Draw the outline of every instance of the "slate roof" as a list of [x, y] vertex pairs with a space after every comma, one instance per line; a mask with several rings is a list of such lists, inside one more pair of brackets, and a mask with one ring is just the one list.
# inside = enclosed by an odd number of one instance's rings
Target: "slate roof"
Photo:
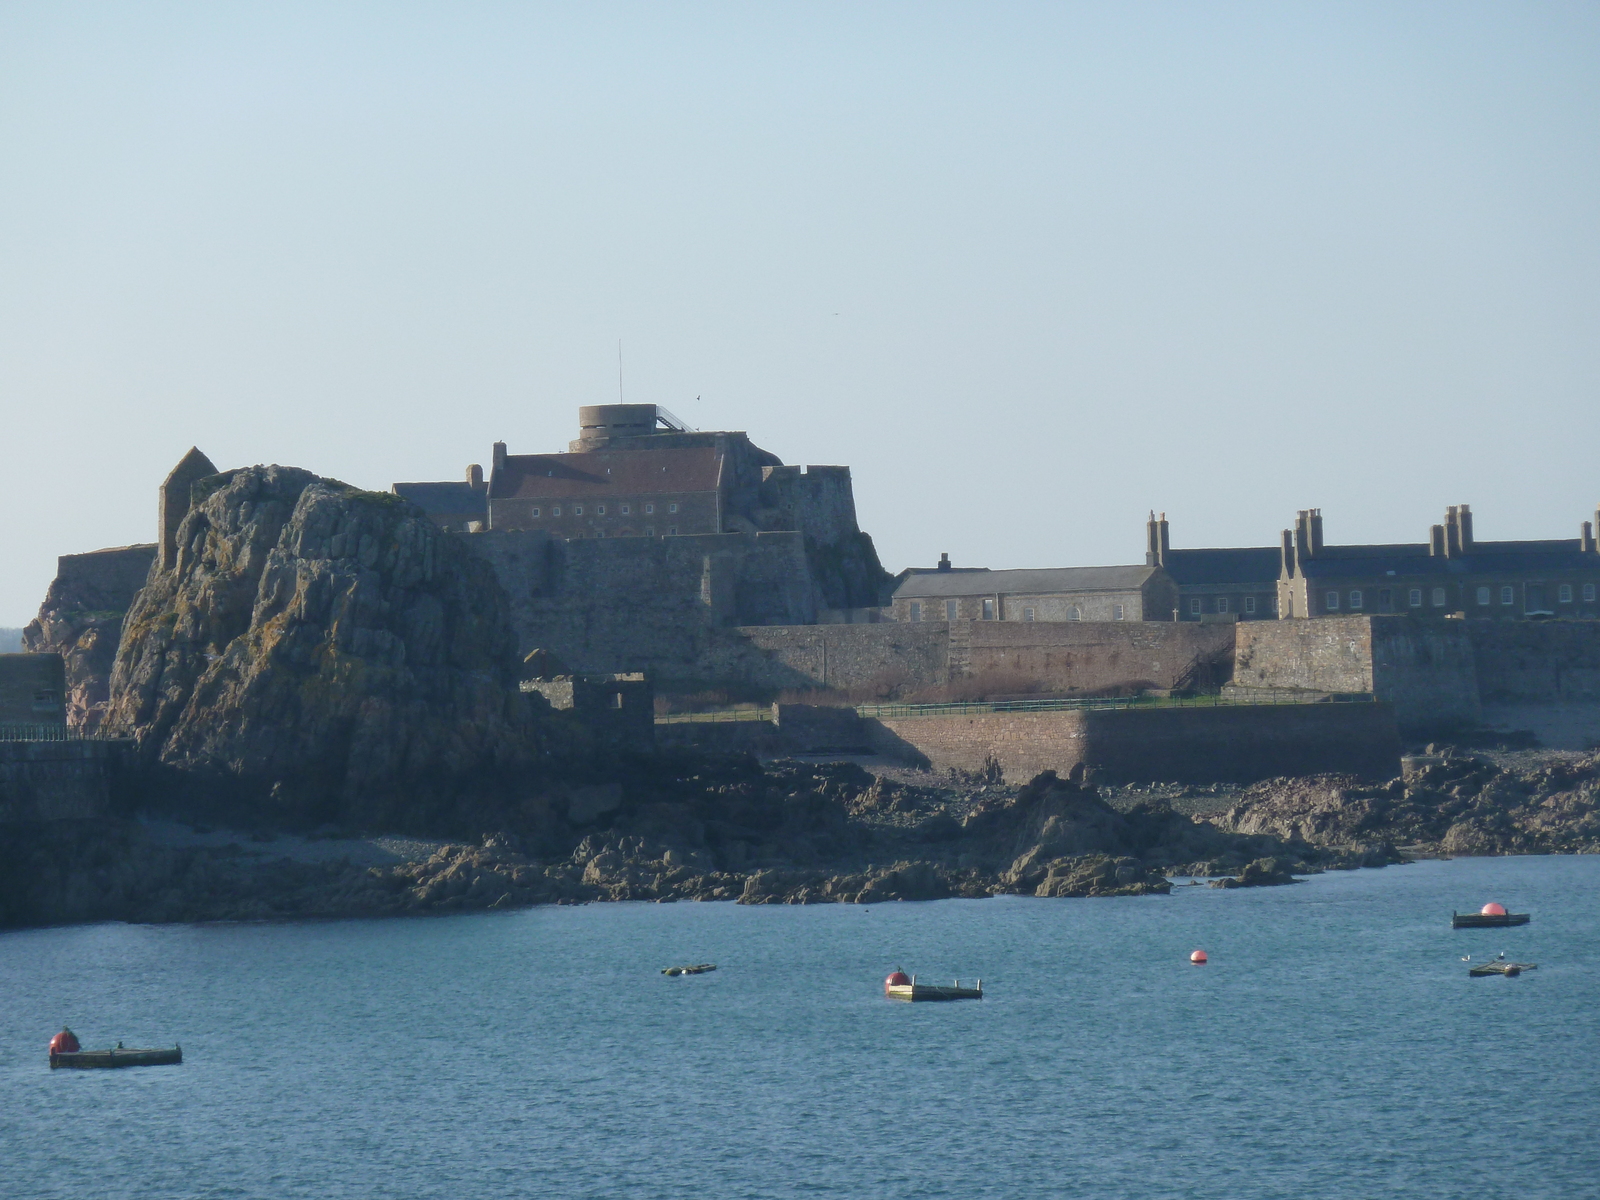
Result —
[[[1443, 577], [1482, 574], [1523, 574], [1570, 575], [1600, 572], [1600, 555], [1581, 551], [1578, 539], [1558, 539], [1549, 541], [1477, 542], [1467, 554], [1451, 557], [1429, 555], [1427, 544], [1416, 545], [1325, 548], [1317, 558], [1300, 561], [1300, 573], [1309, 578], [1385, 575], [1392, 570], [1396, 575]], [[1327, 554], [1328, 549], [1339, 549], [1340, 554]]]
[[559, 499], [717, 491], [722, 459], [713, 446], [672, 449], [608, 450], [560, 454], [507, 456], [502, 466], [492, 473], [490, 499]]
[[938, 571], [910, 576], [894, 592], [895, 599], [1002, 595], [1034, 595], [1140, 589], [1160, 568], [1141, 566], [1126, 566], [948, 572]]
[[392, 484], [392, 492], [419, 506], [435, 519], [461, 521], [487, 521], [487, 488], [475, 488], [467, 481], [446, 481], [442, 482], [409, 482]]
[[1211, 585], [1220, 586], [1237, 583], [1275, 585], [1281, 573], [1281, 550], [1277, 547], [1213, 548], [1169, 549], [1163, 554], [1163, 567], [1179, 585]]

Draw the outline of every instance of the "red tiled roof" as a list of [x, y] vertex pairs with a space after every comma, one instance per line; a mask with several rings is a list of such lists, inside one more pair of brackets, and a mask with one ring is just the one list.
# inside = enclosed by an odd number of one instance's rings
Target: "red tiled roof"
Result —
[[490, 499], [551, 499], [716, 491], [720, 468], [719, 453], [712, 447], [508, 456], [492, 476]]

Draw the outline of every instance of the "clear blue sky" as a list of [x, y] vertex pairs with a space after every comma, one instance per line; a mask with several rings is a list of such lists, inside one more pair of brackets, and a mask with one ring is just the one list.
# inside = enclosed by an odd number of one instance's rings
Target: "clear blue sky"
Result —
[[1330, 541], [1422, 540], [1447, 503], [1471, 502], [1480, 538], [1573, 536], [1600, 499], [1600, 4], [1289, 4], [71, 4], [10, 2], [0, 19], [0, 626], [30, 618], [62, 554], [154, 538], [156, 484], [192, 443], [225, 467], [275, 460], [379, 489], [401, 479], [455, 478], [501, 438], [517, 453], [565, 448], [579, 405], [613, 400], [621, 337], [627, 400], [662, 402], [701, 428], [740, 428], [787, 461], [852, 465], [860, 517], [891, 569], [937, 559], [1004, 567], [1141, 561], [1145, 510], [1166, 509], [1177, 545], [1271, 544], [1299, 507], [1322, 506]]

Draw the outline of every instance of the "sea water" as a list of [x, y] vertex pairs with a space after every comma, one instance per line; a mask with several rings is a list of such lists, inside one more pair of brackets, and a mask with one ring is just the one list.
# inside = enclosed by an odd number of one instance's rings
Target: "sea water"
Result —
[[[993, 899], [865, 906], [599, 905], [381, 921], [53, 928], [0, 935], [0, 1194], [9, 1197], [1230, 1197], [1600, 1197], [1600, 857], [1460, 859], [1318, 876], [1296, 885], [1238, 892], [1183, 886], [1167, 897], [1096, 900]], [[49, 1071], [45, 1044], [65, 1022], [90, 1047], [183, 1045], [182, 1066], [106, 1071]], [[884, 999], [882, 979], [899, 966], [926, 982], [983, 981], [983, 1001], [911, 1005]], [[1524, 928], [1451, 931], [1448, 915], [1494, 899], [1534, 917]], [[1501, 952], [1539, 967], [1518, 978], [1469, 979], [1467, 964]], [[716, 973], [669, 979], [661, 967], [715, 961]]]

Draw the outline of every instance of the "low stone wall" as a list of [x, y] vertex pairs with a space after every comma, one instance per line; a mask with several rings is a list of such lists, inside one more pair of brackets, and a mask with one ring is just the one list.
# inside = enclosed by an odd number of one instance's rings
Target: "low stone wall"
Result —
[[[1010, 676], [1043, 684], [1043, 690], [1086, 693], [1175, 689], [1199, 683], [1213, 684], [1227, 676], [1235, 644], [1235, 623], [1074, 621], [1048, 622], [972, 621], [955, 638], [953, 674]], [[964, 639], [965, 663], [959, 660]]]
[[1280, 775], [1347, 773], [1380, 780], [1398, 775], [1400, 746], [1393, 707], [1380, 702], [1094, 710], [906, 717], [872, 721], [876, 750], [940, 770], [983, 771], [992, 758], [1010, 781], [1023, 781], [1048, 768], [1064, 776], [1078, 765], [1092, 766], [1107, 782], [1248, 782]]
[[34, 742], [0, 742], [0, 824], [65, 820], [91, 820], [104, 818], [110, 811], [112, 781], [125, 749], [121, 743], [102, 741], [38, 741]]

